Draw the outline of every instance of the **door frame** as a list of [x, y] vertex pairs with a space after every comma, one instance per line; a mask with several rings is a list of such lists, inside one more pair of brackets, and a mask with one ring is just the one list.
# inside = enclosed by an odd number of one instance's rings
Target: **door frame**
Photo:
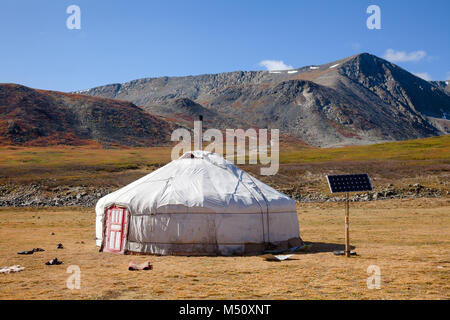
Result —
[[[100, 251], [102, 251], [119, 254], [125, 254], [127, 251], [126, 247], [128, 240], [129, 224], [131, 215], [129, 207], [126, 205], [122, 205], [113, 203], [108, 205], [104, 207], [104, 217], [103, 226], [102, 243]], [[116, 208], [120, 209], [125, 210], [125, 214], [123, 216], [123, 226], [122, 231], [123, 229], [122, 240], [122, 245], [121, 249], [117, 251], [111, 250], [105, 251], [107, 238], [108, 222], [109, 217], [108, 214], [108, 210], [113, 209], [111, 208]]]

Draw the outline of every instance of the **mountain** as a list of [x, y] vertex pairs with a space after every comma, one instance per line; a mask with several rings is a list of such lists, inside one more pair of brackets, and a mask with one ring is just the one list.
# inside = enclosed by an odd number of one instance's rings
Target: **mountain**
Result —
[[175, 98], [177, 99], [170, 100], [160, 105], [153, 106], [153, 105], [148, 106], [144, 106], [143, 109], [152, 114], [162, 116], [177, 122], [184, 123], [188, 126], [192, 126], [193, 121], [197, 119], [199, 115], [204, 115], [209, 121], [217, 116], [216, 112], [210, 110], [191, 100], [187, 98]]
[[173, 128], [180, 126], [190, 127], [199, 114], [204, 115], [204, 126], [208, 128], [279, 128], [283, 139], [322, 147], [355, 144], [367, 144], [385, 141], [406, 140], [450, 133], [450, 87], [447, 81], [428, 82], [389, 62], [370, 54], [364, 53], [322, 65], [313, 65], [291, 70], [277, 71], [242, 71], [181, 77], [144, 78], [121, 84], [113, 84], [73, 93], [38, 90], [14, 84], [0, 84], [0, 144], [27, 145], [48, 145], [63, 144], [74, 145], [97, 143], [106, 146], [120, 145], [127, 146], [146, 146], [168, 144]]
[[87, 95], [124, 100], [140, 106], [151, 114], [164, 116], [170, 119], [182, 119], [189, 120], [199, 113], [205, 115], [206, 126], [218, 128], [279, 128], [282, 134], [294, 137], [309, 144], [321, 147], [354, 144], [364, 144], [388, 141], [413, 139], [449, 133], [447, 120], [443, 119], [450, 113], [450, 99], [448, 88], [419, 78], [398, 66], [371, 54], [364, 53], [322, 65], [308, 66], [292, 70], [278, 71], [244, 71], [181, 77], [144, 78], [121, 84], [112, 84], [78, 92]]
[[106, 146], [116, 145], [137, 146], [147, 146], [164, 144], [169, 140], [173, 125], [160, 117], [149, 114], [130, 102], [73, 94], [51, 91], [38, 90], [15, 84], [0, 84], [0, 144], [15, 145], [38, 146], [55, 145], [59, 144], [76, 145], [99, 143]]
[[432, 84], [447, 94], [450, 95], [450, 80], [446, 80], [448, 81], [431, 81]]
[[224, 116], [213, 109], [204, 107], [188, 98], [174, 98], [154, 105], [144, 106], [142, 108], [151, 114], [161, 116], [168, 120], [177, 124], [178, 126], [189, 127], [193, 127], [193, 121], [198, 119], [198, 115], [202, 115], [204, 119], [203, 122], [203, 127], [228, 128], [238, 125], [243, 126], [247, 126], [248, 122], [235, 118], [231, 119]]

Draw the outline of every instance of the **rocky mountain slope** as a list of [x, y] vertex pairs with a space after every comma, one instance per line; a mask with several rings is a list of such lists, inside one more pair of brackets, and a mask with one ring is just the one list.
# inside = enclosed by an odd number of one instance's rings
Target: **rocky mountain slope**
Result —
[[450, 114], [450, 98], [447, 87], [442, 84], [430, 83], [387, 61], [370, 54], [364, 53], [320, 66], [308, 66], [294, 70], [235, 72], [194, 76], [149, 78], [141, 79], [121, 84], [112, 84], [78, 92], [87, 95], [124, 100], [139, 105], [152, 114], [165, 116], [169, 118], [190, 120], [196, 113], [203, 113], [208, 127], [225, 128], [246, 128], [250, 127], [277, 128], [284, 134], [293, 136], [309, 144], [319, 146], [332, 146], [348, 144], [363, 144], [396, 140], [405, 140], [449, 133], [446, 114]]
[[178, 126], [191, 126], [194, 119], [201, 113], [204, 117], [205, 127], [224, 128], [280, 128], [282, 137], [320, 147], [354, 144], [367, 144], [385, 141], [406, 140], [450, 133], [450, 87], [447, 81], [428, 82], [387, 61], [366, 53], [318, 66], [308, 66], [293, 70], [236, 72], [179, 77], [146, 78], [125, 83], [108, 85], [71, 94], [51, 91], [37, 90], [14, 84], [0, 84], [0, 144], [27, 145], [41, 145], [98, 143], [106, 145], [148, 146], [168, 143], [172, 130]]
[[450, 80], [446, 80], [448, 81], [431, 81], [432, 84], [441, 90], [445, 93], [449, 95], [450, 95]]
[[106, 145], [150, 146], [164, 144], [170, 139], [170, 134], [173, 128], [171, 124], [160, 117], [151, 115], [129, 102], [51, 91], [37, 90], [14, 84], [0, 84], [0, 144], [14, 145], [41, 146], [61, 144], [76, 145], [95, 143]]

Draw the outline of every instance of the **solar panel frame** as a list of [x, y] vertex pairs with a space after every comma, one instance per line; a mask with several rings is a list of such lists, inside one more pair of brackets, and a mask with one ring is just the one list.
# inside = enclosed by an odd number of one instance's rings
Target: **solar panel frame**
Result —
[[331, 193], [339, 193], [356, 192], [373, 191], [373, 187], [369, 176], [366, 172], [365, 174], [336, 175], [328, 175], [326, 176]]

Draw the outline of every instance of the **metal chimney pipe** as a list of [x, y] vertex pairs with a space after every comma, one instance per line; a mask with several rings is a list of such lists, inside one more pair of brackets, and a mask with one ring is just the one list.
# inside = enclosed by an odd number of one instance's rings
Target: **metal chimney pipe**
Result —
[[202, 150], [202, 139], [203, 141], [202, 134], [202, 128], [203, 116], [199, 114], [198, 121], [194, 121], [194, 150]]

